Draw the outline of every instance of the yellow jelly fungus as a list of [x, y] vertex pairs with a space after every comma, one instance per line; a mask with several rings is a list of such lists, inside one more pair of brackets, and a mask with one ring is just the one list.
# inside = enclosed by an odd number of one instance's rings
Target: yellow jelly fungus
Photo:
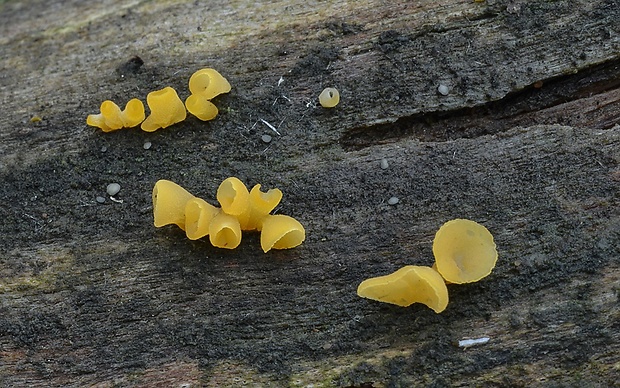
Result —
[[340, 96], [338, 90], [334, 88], [325, 88], [319, 96], [319, 101], [321, 105], [326, 108], [330, 108], [334, 107], [338, 104], [340, 100]]
[[299, 221], [291, 217], [284, 215], [269, 215], [264, 218], [262, 225], [262, 229], [260, 239], [262, 248], [265, 253], [272, 249], [287, 249], [295, 247], [301, 244], [305, 239], [305, 230]]
[[435, 257], [437, 270], [447, 282], [459, 284], [475, 282], [490, 274], [496, 263], [498, 255], [492, 234], [483, 226], [473, 221], [464, 219], [457, 219], [446, 222], [437, 232], [433, 242], [433, 253]]
[[211, 221], [209, 227], [209, 236], [211, 244], [215, 247], [233, 249], [240, 245], [242, 234], [238, 218], [220, 211]]
[[201, 95], [196, 94], [192, 94], [186, 99], [185, 104], [188, 111], [199, 119], [203, 121], [208, 121], [213, 119], [218, 115], [218, 110], [216, 106], [207, 99]]
[[129, 128], [134, 127], [141, 123], [145, 120], [145, 113], [144, 104], [138, 99], [134, 98], [127, 102], [125, 109], [121, 113], [121, 118], [123, 122], [123, 126]]
[[166, 180], [159, 180], [154, 187], [152, 197], [153, 201], [154, 221], [154, 226], [159, 227], [170, 224], [175, 224], [185, 231], [185, 210], [187, 202], [195, 197], [176, 183]]
[[221, 210], [200, 198], [192, 198], [187, 203], [185, 207], [185, 229], [187, 237], [191, 240], [196, 240], [209, 234], [209, 230], [210, 224], [213, 219]]
[[164, 128], [184, 120], [186, 117], [186, 111], [185, 106], [178, 96], [175, 90], [170, 87], [151, 92], [147, 96], [147, 103], [150, 109], [151, 113], [141, 125], [142, 130], [148, 132], [152, 132], [160, 128]]
[[251, 189], [249, 196], [250, 208], [250, 215], [247, 224], [243, 230], [261, 230], [263, 219], [278, 205], [282, 198], [283, 194], [279, 189], [271, 189], [266, 192], [262, 192], [260, 189], [262, 185], [258, 184]]
[[105, 132], [109, 132], [120, 129], [124, 127], [133, 127], [141, 123], [144, 119], [145, 115], [144, 110], [144, 106], [140, 100], [136, 99], [131, 99], [126, 105], [123, 111], [113, 102], [109, 100], [104, 101], [100, 107], [101, 114], [91, 115], [87, 115], [87, 125], [94, 126], [100, 128]]
[[190, 93], [199, 95], [209, 100], [221, 94], [230, 92], [231, 86], [227, 80], [218, 72], [211, 68], [207, 68], [196, 71], [190, 78], [189, 85]]
[[448, 304], [448, 293], [447, 288], [441, 275], [430, 267], [420, 266], [406, 266], [391, 274], [364, 280], [358, 287], [357, 294], [361, 297], [405, 307], [415, 303], [421, 303], [426, 305], [437, 313], [444, 311]]
[[246, 218], [249, 216], [249, 193], [246, 187], [242, 181], [235, 177], [231, 177], [224, 180], [220, 185], [217, 191], [216, 197], [222, 208], [225, 213], [236, 216]]

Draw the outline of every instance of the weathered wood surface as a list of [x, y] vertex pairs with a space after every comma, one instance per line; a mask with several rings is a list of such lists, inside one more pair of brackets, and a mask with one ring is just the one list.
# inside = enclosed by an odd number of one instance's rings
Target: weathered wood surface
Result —
[[[365, 1], [192, 2], [182, 1], [0, 2], [0, 92], [3, 114], [0, 118], [0, 385], [7, 386], [350, 386], [545, 386], [612, 386], [620, 377], [620, 130], [620, 5], [615, 1]], [[153, 228], [149, 193], [157, 179], [171, 179], [212, 203], [219, 181], [234, 174], [248, 184], [282, 188], [285, 197], [278, 211], [295, 216], [307, 226], [308, 240], [297, 249], [263, 254], [256, 235], [247, 235], [236, 251], [217, 250], [204, 241], [190, 242], [178, 228]], [[449, 287], [451, 303], [442, 315], [417, 305], [404, 309], [360, 299], [355, 294], [356, 285], [366, 277], [385, 274], [407, 264], [432, 264], [432, 236], [442, 223], [457, 216], [477, 220], [493, 231], [501, 258], [493, 274], [477, 284]], [[192, 119], [149, 135], [136, 129], [104, 134], [83, 124], [105, 98], [121, 103], [170, 84], [186, 97], [186, 81], [196, 69], [215, 66], [233, 83], [233, 92], [216, 100], [222, 114], [207, 124]], [[330, 111], [317, 107], [316, 95], [327, 85], [341, 90], [342, 104]], [[120, 203], [94, 201], [111, 181], [121, 183]], [[464, 351], [453, 345], [460, 338], [490, 336], [489, 344]], [[125, 65], [136, 54], [146, 62], [138, 69]], [[439, 83], [451, 88], [447, 97], [436, 92]], [[259, 139], [265, 132], [275, 137], [268, 146]], [[278, 126], [278, 137], [260, 119]], [[392, 195], [401, 199], [395, 207], [386, 204]], [[378, 168], [382, 158], [389, 160], [388, 170]]]

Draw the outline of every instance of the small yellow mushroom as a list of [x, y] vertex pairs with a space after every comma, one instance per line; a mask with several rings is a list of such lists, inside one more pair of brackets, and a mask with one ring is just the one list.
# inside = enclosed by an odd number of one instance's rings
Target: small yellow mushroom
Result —
[[433, 242], [433, 253], [435, 257], [437, 270], [447, 282], [459, 284], [475, 282], [490, 274], [496, 263], [498, 255], [492, 235], [484, 226], [473, 221], [464, 219], [457, 219], [446, 222], [437, 232]]
[[188, 111], [199, 119], [203, 121], [208, 121], [213, 119], [217, 116], [218, 112], [218, 108], [212, 103], [204, 97], [200, 95], [196, 94], [192, 94], [186, 99], [185, 104]]
[[272, 249], [287, 249], [295, 247], [301, 244], [305, 239], [305, 230], [299, 221], [290, 216], [282, 215], [269, 215], [264, 218], [262, 225], [261, 238], [261, 247], [265, 253]]
[[218, 72], [211, 68], [205, 68], [195, 72], [190, 78], [189, 83], [189, 87], [191, 94], [197, 94], [209, 100], [221, 94], [230, 92], [231, 86], [227, 80]]
[[193, 198], [186, 203], [185, 210], [185, 225], [187, 237], [191, 240], [196, 240], [209, 234], [209, 230], [212, 219], [222, 210], [199, 198]]
[[249, 215], [249, 193], [246, 187], [242, 181], [235, 177], [230, 177], [223, 181], [218, 188], [216, 195], [217, 199], [221, 206], [223, 211], [228, 214], [243, 218], [247, 218]]
[[209, 228], [209, 236], [211, 244], [215, 247], [230, 249], [234, 249], [240, 244], [241, 240], [242, 234], [238, 218], [220, 211], [211, 221]]
[[134, 98], [127, 102], [125, 109], [121, 113], [121, 117], [124, 127], [129, 128], [134, 127], [141, 123], [145, 120], [145, 113], [144, 104], [138, 99]]
[[133, 127], [141, 123], [144, 119], [145, 115], [144, 110], [144, 106], [140, 100], [136, 99], [131, 99], [126, 105], [123, 111], [113, 102], [109, 100], [104, 101], [100, 107], [101, 114], [91, 115], [87, 115], [87, 125], [93, 126], [101, 128], [105, 132], [109, 132], [120, 129], [124, 127], [128, 128]]
[[152, 195], [154, 216], [154, 226], [159, 227], [170, 224], [175, 224], [185, 231], [185, 210], [187, 202], [195, 197], [183, 188], [175, 183], [167, 180], [159, 180], [154, 186]]
[[326, 88], [319, 94], [319, 101], [321, 105], [325, 108], [333, 108], [338, 104], [340, 100], [340, 96], [338, 90], [334, 88]]
[[184, 120], [186, 117], [186, 111], [185, 106], [178, 96], [175, 90], [171, 86], [166, 88], [152, 92], [147, 95], [147, 103], [152, 113], [142, 122], [141, 129], [147, 132], [152, 132], [160, 128], [164, 128]]
[[262, 223], [265, 217], [278, 205], [281, 200], [283, 195], [281, 191], [277, 188], [268, 190], [267, 192], [260, 192], [261, 185], [257, 183], [251, 190], [249, 195], [250, 209], [250, 215], [247, 224], [243, 230], [262, 230]]
[[402, 268], [391, 274], [383, 276], [367, 279], [360, 283], [357, 290], [357, 294], [361, 297], [405, 307], [415, 303], [420, 303], [424, 304], [438, 313], [444, 311], [448, 304], [448, 291], [443, 279], [438, 272], [429, 267], [421, 266], [413, 266], [409, 265]]

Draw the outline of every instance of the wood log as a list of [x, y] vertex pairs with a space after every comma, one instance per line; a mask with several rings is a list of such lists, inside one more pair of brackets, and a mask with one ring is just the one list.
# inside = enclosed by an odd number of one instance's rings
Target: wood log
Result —
[[[408, 386], [614, 386], [620, 378], [620, 81], [620, 8], [616, 0], [363, 1], [111, 1], [97, 2], [0, 1], [0, 93], [3, 110], [0, 129], [0, 386], [207, 386], [403, 387]], [[295, 249], [262, 253], [258, 233], [246, 233], [237, 250], [214, 249], [207, 240], [189, 241], [178, 227], [153, 227], [151, 190], [158, 179], [170, 179], [214, 205], [218, 183], [230, 176], [237, 176], [249, 186], [279, 187], [285, 195], [276, 212], [293, 216], [305, 225], [308, 239]], [[448, 286], [451, 302], [441, 315], [419, 304], [404, 308], [358, 298], [355, 287], [365, 278], [387, 274], [405, 265], [433, 265], [433, 235], [446, 220], [465, 217], [484, 224], [494, 235], [500, 256], [492, 275], [474, 284]], [[185, 99], [190, 74], [203, 67], [215, 67], [232, 83], [232, 91], [213, 100], [221, 112], [215, 120], [204, 123], [190, 116], [179, 124], [149, 134], [136, 128], [107, 133], [85, 125], [86, 115], [97, 113], [101, 102], [108, 99], [120, 104], [170, 85]], [[316, 98], [325, 87], [337, 87], [342, 97], [337, 108], [323, 109]], [[488, 343], [466, 349], [458, 346], [459, 339], [489, 337]], [[121, 193], [109, 199], [105, 186], [119, 182]]]

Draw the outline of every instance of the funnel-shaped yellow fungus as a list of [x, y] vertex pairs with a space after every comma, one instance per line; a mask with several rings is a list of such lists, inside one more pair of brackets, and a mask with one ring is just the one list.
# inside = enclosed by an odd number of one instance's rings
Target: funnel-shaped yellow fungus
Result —
[[209, 234], [209, 228], [212, 220], [220, 211], [220, 209], [208, 203], [200, 198], [192, 198], [187, 203], [185, 207], [185, 229], [187, 237], [191, 240], [196, 240]]
[[438, 313], [444, 311], [448, 304], [448, 293], [447, 288], [441, 275], [430, 267], [420, 266], [406, 266], [391, 274], [364, 280], [358, 287], [357, 294], [361, 297], [406, 307], [414, 303], [420, 303], [424, 304]]
[[447, 282], [459, 284], [475, 282], [490, 274], [496, 263], [498, 255], [492, 235], [485, 227], [473, 221], [464, 219], [457, 219], [446, 222], [437, 232], [433, 242], [433, 253], [435, 257], [437, 270]]
[[220, 212], [211, 220], [209, 227], [209, 235], [210, 241], [213, 246], [221, 248], [234, 249], [240, 244], [242, 235], [240, 224], [237, 218], [224, 212]]
[[125, 109], [121, 113], [121, 118], [123, 122], [123, 126], [129, 128], [134, 127], [141, 123], [145, 120], [145, 111], [143, 103], [139, 100], [134, 98], [127, 102]]
[[187, 202], [195, 197], [176, 183], [166, 180], [160, 180], [155, 184], [152, 195], [154, 216], [154, 226], [159, 227], [170, 224], [175, 224], [185, 231], [185, 210]]
[[141, 125], [142, 130], [148, 132], [152, 132], [160, 128], [164, 128], [184, 120], [186, 117], [186, 111], [185, 106], [178, 96], [174, 89], [170, 87], [151, 92], [147, 96], [147, 103], [151, 111], [151, 113]]
[[326, 88], [319, 94], [319, 101], [321, 105], [326, 108], [330, 108], [334, 107], [338, 104], [340, 100], [340, 96], [338, 90], [334, 88]]
[[305, 230], [299, 221], [291, 217], [284, 215], [269, 215], [264, 218], [262, 225], [261, 238], [261, 247], [265, 253], [272, 249], [287, 249], [295, 247], [301, 244], [305, 239]]
[[262, 192], [260, 189], [262, 185], [258, 184], [252, 188], [249, 195], [250, 209], [250, 216], [244, 230], [261, 230], [263, 219], [278, 205], [282, 198], [283, 194], [279, 189], [271, 189], [266, 192]]
[[218, 72], [210, 67], [196, 71], [190, 78], [189, 83], [189, 87], [191, 94], [199, 95], [209, 100], [221, 94], [230, 92], [231, 86], [227, 80]]
[[141, 123], [145, 119], [144, 105], [139, 99], [131, 99], [126, 105], [123, 111], [113, 102], [109, 100], [104, 101], [100, 107], [101, 114], [91, 115], [87, 115], [87, 125], [94, 126], [100, 128], [105, 132], [109, 132], [120, 129], [124, 127], [128, 128], [133, 127]]
[[235, 177], [231, 177], [224, 180], [220, 185], [217, 191], [216, 197], [222, 208], [225, 213], [239, 217], [246, 218], [249, 216], [249, 193], [244, 183]]
[[185, 105], [188, 111], [199, 119], [203, 121], [208, 121], [213, 119], [218, 115], [218, 110], [216, 106], [204, 97], [201, 95], [196, 94], [192, 94], [185, 100]]

